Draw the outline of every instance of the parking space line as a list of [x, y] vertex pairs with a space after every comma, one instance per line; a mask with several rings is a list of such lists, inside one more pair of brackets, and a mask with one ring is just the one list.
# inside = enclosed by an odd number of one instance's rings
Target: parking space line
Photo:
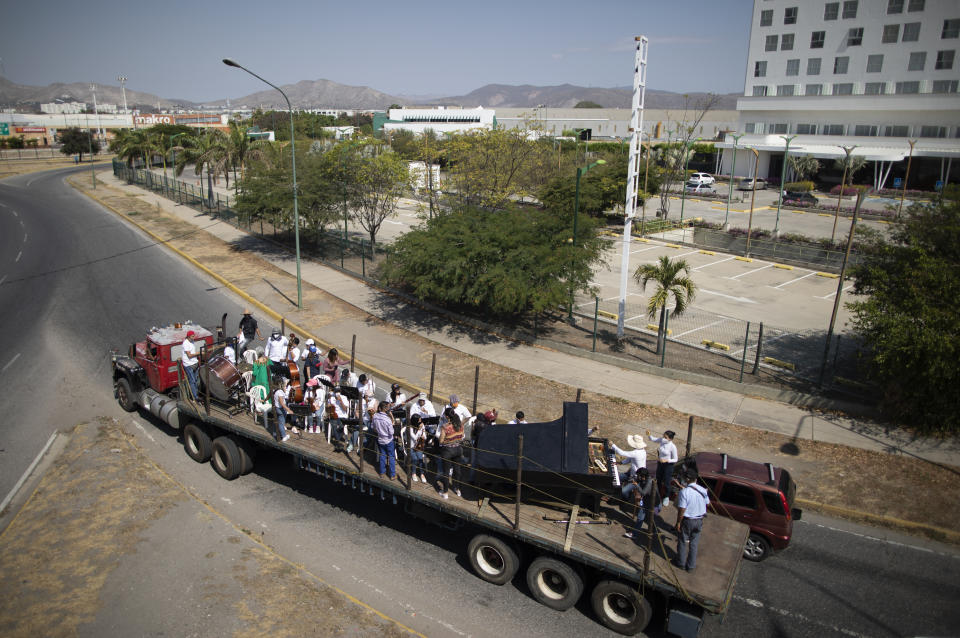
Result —
[[[824, 299], [828, 299], [836, 295], [836, 291], [835, 291], [825, 296], [819, 297], [814, 296], [816, 297], [814, 298]], [[853, 287], [853, 284], [851, 284], [844, 288], [843, 288], [841, 292], [845, 292]]]
[[630, 252], [631, 255], [642, 252], [659, 248], [660, 246], [656, 245], [658, 246], [652, 246], [637, 250], [631, 251]]
[[634, 321], [638, 319], [642, 319], [646, 317], [646, 315], [636, 315], [625, 320], [626, 322], [630, 322]]
[[754, 269], [733, 277], [726, 277], [729, 279], [735, 280], [740, 277], [760, 271], [768, 268], [772, 268], [773, 264], [768, 264], [762, 267]]
[[807, 278], [815, 275], [817, 273], [811, 272], [807, 274], [788, 281], [781, 284], [777, 286], [772, 286], [772, 288], [779, 289], [785, 286]]
[[723, 297], [734, 301], [738, 301], [744, 303], [756, 304], [757, 302], [751, 299], [744, 297], [737, 297], [735, 296], [704, 289], [700, 289], [700, 292], [707, 294]]
[[731, 256], [723, 259], [721, 259], [695, 268], [692, 270], [697, 271], [703, 268], [728, 261], [734, 259], [734, 256]]
[[721, 319], [686, 331], [678, 334], [673, 337], [675, 338], [679, 338], [691, 333], [708, 328], [715, 325], [723, 323], [727, 320]]
[[701, 251], [697, 250], [694, 250], [676, 255], [677, 258], [693, 254], [697, 254]]

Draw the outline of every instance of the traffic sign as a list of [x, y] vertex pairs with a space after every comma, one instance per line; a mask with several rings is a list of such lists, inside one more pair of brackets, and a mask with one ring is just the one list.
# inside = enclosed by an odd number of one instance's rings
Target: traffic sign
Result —
[[894, 178], [894, 188], [901, 188], [903, 185], [903, 179], [899, 177], [895, 177], [897, 178]]
[[9, 129], [9, 123], [8, 123], [2, 122], [4, 123], [0, 123], [0, 135], [8, 135], [10, 134]]
[[935, 184], [935, 190], [940, 191], [942, 190], [944, 184], [943, 180], [937, 180]]

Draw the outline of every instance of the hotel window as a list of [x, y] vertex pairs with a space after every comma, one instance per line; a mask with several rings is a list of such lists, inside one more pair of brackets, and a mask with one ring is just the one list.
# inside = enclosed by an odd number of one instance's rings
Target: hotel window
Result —
[[744, 126], [744, 132], [750, 134], [754, 134], [757, 132], [756, 127], [757, 127], [756, 123], [746, 123]]
[[834, 84], [833, 89], [833, 95], [853, 95], [853, 83], [841, 83], [839, 84]]
[[843, 8], [842, 19], [854, 19], [857, 17], [858, 1], [856, 0], [845, 0], [843, 3]]
[[795, 24], [797, 20], [798, 8], [796, 7], [789, 7], [785, 8], [784, 15], [784, 24], [787, 25], [791, 24]]
[[819, 75], [821, 70], [821, 58], [809, 58], [807, 65], [807, 75]]
[[839, 15], [839, 2], [829, 2], [825, 4], [824, 15], [824, 20], [836, 20]]
[[925, 0], [909, 0], [908, 8], [908, 12], [916, 12], [923, 11], [925, 6]]
[[785, 123], [778, 123], [776, 124], [771, 124], [769, 128], [769, 134], [788, 134], [788, 125]]
[[771, 26], [773, 18], [773, 10], [762, 10], [760, 16], [760, 26]]
[[827, 124], [822, 126], [822, 135], [844, 135], [844, 125], [838, 124]]
[[882, 35], [882, 43], [895, 43], [899, 40], [900, 24], [891, 24], [889, 25], [884, 25]]
[[942, 50], [937, 52], [937, 56], [935, 64], [935, 70], [948, 70], [953, 68], [955, 52], [954, 50]]
[[835, 58], [833, 73], [836, 74], [846, 74], [848, 69], [849, 60], [849, 56], [839, 56]]
[[858, 46], [862, 45], [863, 34], [864, 28], [852, 28], [848, 30], [847, 46]]
[[816, 31], [811, 33], [810, 48], [823, 48], [825, 40], [825, 31]]
[[895, 94], [918, 94], [920, 85], [919, 81], [904, 81], [902, 82], [897, 82], [895, 86]]
[[767, 68], [767, 61], [755, 61], [754, 77], [765, 77]]
[[752, 92], [752, 96], [767, 96], [768, 92], [768, 88], [765, 84], [760, 86], [754, 86]]
[[800, 59], [792, 59], [787, 61], [786, 70], [786, 76], [795, 76], [799, 75]]
[[807, 84], [805, 87], [805, 95], [810, 96], [817, 96], [822, 95], [822, 84]]
[[857, 136], [878, 136], [878, 126], [872, 125], [856, 125], [854, 135]]
[[932, 93], [956, 93], [958, 90], [958, 80], [935, 80], [932, 84]]
[[884, 136], [889, 137], [907, 137], [909, 133], [908, 127], [903, 125], [889, 125], [884, 127]]
[[783, 34], [781, 37], [781, 51], [793, 50], [794, 40], [794, 34]]
[[873, 54], [868, 56], [867, 58], [866, 73], [878, 73], [882, 71], [883, 59], [883, 54]]
[[898, 14], [903, 12], [904, 6], [904, 0], [888, 0], [887, 14]]
[[955, 39], [960, 37], [960, 19], [949, 19], [944, 21], [941, 35], [941, 39]]
[[864, 95], [882, 95], [886, 93], [886, 82], [868, 82], [865, 85]]
[[794, 85], [790, 84], [784, 85], [777, 85], [777, 96], [794, 96]]
[[925, 66], [926, 52], [911, 52], [909, 58], [907, 71], [923, 71]]
[[804, 135], [816, 135], [817, 126], [816, 124], [796, 124], [796, 133]]
[[913, 23], [908, 23], [903, 25], [903, 31], [902, 42], [914, 42], [919, 41], [921, 23], [917, 22]]
[[935, 138], [945, 138], [947, 129], [942, 126], [921, 126], [920, 137]]
[[767, 35], [765, 41], [765, 51], [776, 51], [778, 47], [778, 43], [779, 35]]

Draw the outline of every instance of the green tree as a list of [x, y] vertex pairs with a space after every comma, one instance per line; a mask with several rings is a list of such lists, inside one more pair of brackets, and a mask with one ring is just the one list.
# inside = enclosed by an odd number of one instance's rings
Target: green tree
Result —
[[854, 175], [868, 163], [865, 156], [849, 154], [851, 155], [838, 158], [834, 160], [834, 166], [837, 170], [842, 172], [846, 168], [847, 170], [847, 184], [854, 184]]
[[652, 320], [660, 309], [657, 342], [657, 354], [661, 353], [665, 338], [667, 305], [672, 295], [675, 305], [671, 315], [675, 317], [680, 316], [694, 299], [696, 292], [696, 286], [690, 276], [690, 265], [683, 259], [671, 259], [666, 256], [661, 256], [656, 264], [641, 264], [634, 273], [634, 278], [645, 291], [649, 282], [654, 282], [656, 289], [647, 304], [648, 317]]
[[808, 177], [814, 176], [820, 169], [820, 163], [817, 159], [810, 155], [788, 155], [788, 162], [795, 176], [797, 182], [805, 181]]
[[610, 241], [599, 236], [597, 224], [587, 216], [580, 219], [577, 246], [571, 244], [572, 226], [571, 214], [561, 215], [556, 211], [513, 206], [491, 211], [468, 206], [437, 216], [400, 237], [391, 247], [379, 275], [390, 284], [407, 288], [419, 299], [449, 307], [467, 307], [484, 312], [517, 316], [532, 312], [538, 314], [568, 303], [571, 291], [590, 291], [593, 268], [601, 262]]
[[386, 151], [375, 155], [360, 162], [356, 172], [357, 191], [354, 197], [354, 218], [369, 235], [371, 251], [375, 250], [376, 237], [384, 220], [395, 215], [396, 206], [400, 197], [410, 184], [410, 178], [407, 162], [397, 154], [391, 151]]
[[574, 105], [574, 108], [603, 108], [602, 105], [592, 101], [587, 100], [585, 101], [581, 101]]
[[846, 305], [853, 313], [853, 323], [866, 348], [867, 373], [881, 388], [881, 407], [890, 418], [923, 433], [956, 433], [960, 427], [960, 403], [957, 391], [960, 378], [956, 361], [960, 355], [960, 317], [955, 303], [960, 296], [960, 188], [953, 186], [945, 190], [943, 200], [932, 206], [914, 206], [894, 226], [888, 242], [878, 239], [866, 253], [866, 258], [853, 272], [858, 300]]
[[219, 129], [204, 129], [203, 133], [194, 138], [186, 138], [182, 144], [176, 147], [177, 157], [175, 172], [177, 176], [181, 175], [187, 165], [193, 165], [195, 174], [199, 176], [206, 172], [207, 177], [209, 206], [213, 206], [214, 197], [212, 187], [214, 176], [223, 175], [228, 179], [228, 169], [230, 165], [230, 160], [226, 135]]
[[78, 154], [81, 162], [84, 153], [92, 149], [92, 153], [98, 153], [100, 149], [99, 143], [92, 135], [90, 131], [82, 131], [78, 128], [69, 128], [59, 132], [60, 141], [62, 145], [60, 152], [66, 155]]

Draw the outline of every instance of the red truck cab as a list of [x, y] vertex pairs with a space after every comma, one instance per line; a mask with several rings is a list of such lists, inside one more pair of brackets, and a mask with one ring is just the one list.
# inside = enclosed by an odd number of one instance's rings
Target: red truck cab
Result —
[[145, 340], [135, 343], [132, 347], [131, 357], [143, 368], [149, 387], [158, 392], [164, 393], [178, 384], [177, 362], [182, 358], [182, 344], [188, 331], [195, 332], [194, 341], [199, 351], [204, 344], [208, 347], [213, 345], [214, 337], [212, 333], [201, 326], [189, 322], [158, 328], [154, 327], [147, 334]]

